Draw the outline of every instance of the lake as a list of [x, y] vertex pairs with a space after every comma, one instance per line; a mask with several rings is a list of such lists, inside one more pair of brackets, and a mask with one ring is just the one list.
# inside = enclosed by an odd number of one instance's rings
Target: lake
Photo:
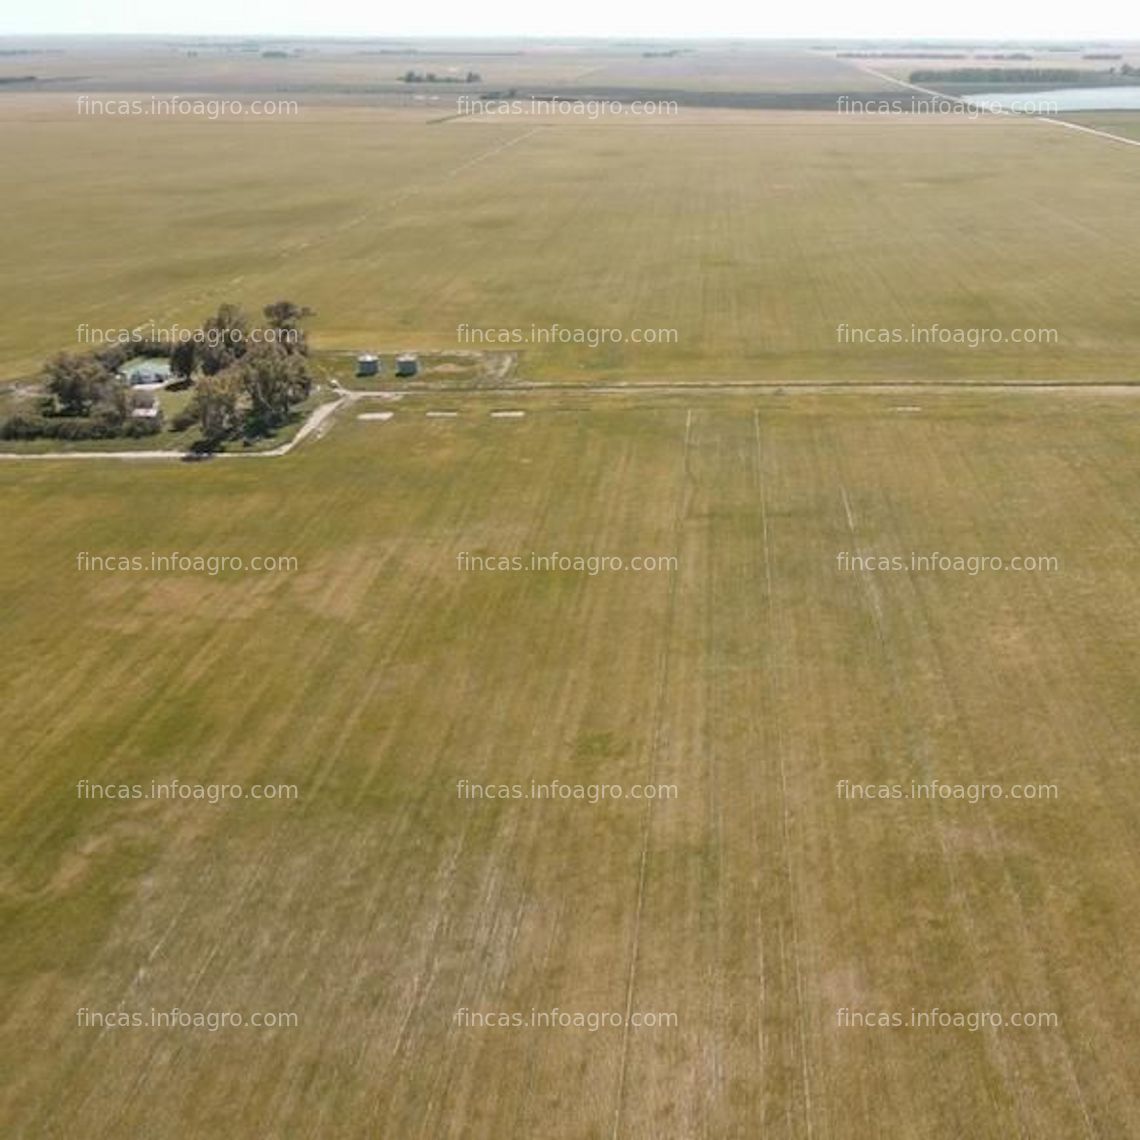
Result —
[[995, 105], [1004, 109], [1019, 110], [1042, 108], [1044, 113], [1092, 110], [1140, 110], [1140, 86], [1075, 87], [1028, 93], [995, 92], [963, 97], [965, 102], [977, 106]]

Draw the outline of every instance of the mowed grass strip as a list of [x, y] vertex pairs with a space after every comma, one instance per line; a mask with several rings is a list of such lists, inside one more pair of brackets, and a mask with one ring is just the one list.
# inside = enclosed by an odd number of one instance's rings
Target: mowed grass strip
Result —
[[[888, 396], [535, 401], [524, 421], [494, 422], [480, 399], [452, 420], [426, 420], [412, 397], [383, 425], [341, 416], [327, 437], [273, 463], [5, 468], [5, 498], [19, 542], [0, 563], [0, 599], [10, 617], [2, 667], [10, 764], [3, 771], [5, 1026], [5, 1116], [16, 1132], [111, 1137], [225, 1126], [228, 1134], [502, 1136], [772, 1134], [835, 1137], [957, 1131], [983, 1138], [1133, 1133], [1140, 1121], [1128, 1074], [1137, 1000], [1120, 965], [1138, 930], [1131, 767], [1140, 725], [1128, 664], [1138, 625], [1134, 563], [1136, 430], [1129, 400], [1057, 397], [933, 397], [905, 415]], [[856, 803], [836, 798], [835, 783], [934, 779], [1057, 782], [1056, 803]], [[163, 803], [78, 800], [76, 781], [173, 779], [299, 785], [297, 802]], [[462, 800], [458, 780], [676, 783], [678, 798], [651, 804]], [[910, 553], [1054, 554], [1056, 574], [853, 573], [837, 569], [837, 552]], [[839, 1028], [835, 1011], [933, 1008], [1057, 1012], [1057, 1029], [991, 1031]], [[77, 1009], [296, 1011], [300, 1025], [271, 1032], [80, 1028]], [[79, 573], [76, 552], [294, 555], [298, 569], [274, 574]], [[529, 553], [677, 555], [675, 574], [460, 571], [456, 555]], [[468, 1009], [675, 1012], [676, 1027], [651, 1029], [475, 1028], [456, 1019]]]

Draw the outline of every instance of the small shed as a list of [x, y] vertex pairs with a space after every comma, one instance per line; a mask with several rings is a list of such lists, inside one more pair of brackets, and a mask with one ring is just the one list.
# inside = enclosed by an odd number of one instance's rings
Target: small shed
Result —
[[418, 359], [414, 354], [406, 353], [398, 355], [395, 359], [395, 374], [400, 377], [411, 377], [416, 375], [418, 371]]
[[380, 363], [378, 356], [371, 354], [361, 354], [357, 359], [356, 375], [359, 377], [374, 376], [378, 374]]
[[152, 391], [132, 391], [131, 396], [131, 416], [135, 418], [158, 418], [160, 414], [160, 405]]

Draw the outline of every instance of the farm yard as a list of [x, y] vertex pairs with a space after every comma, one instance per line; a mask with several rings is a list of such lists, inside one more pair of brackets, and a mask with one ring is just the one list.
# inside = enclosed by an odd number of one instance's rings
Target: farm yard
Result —
[[[190, 323], [224, 299], [256, 309], [274, 296], [303, 300], [317, 386], [256, 462], [68, 461], [56, 440], [1, 445], [0, 477], [9, 539], [0, 562], [6, 762], [0, 771], [1, 1122], [20, 1140], [435, 1138], [867, 1140], [872, 1137], [1113, 1138], [1140, 1134], [1133, 1056], [1140, 1005], [1130, 968], [1140, 931], [1137, 807], [1140, 464], [1135, 149], [1041, 122], [687, 106], [659, 121], [441, 114], [467, 87], [401, 91], [405, 68], [476, 68], [494, 85], [820, 96], [875, 87], [873, 77], [821, 50], [712, 51], [657, 57], [653, 43], [534, 52], [490, 41], [479, 58], [446, 41], [422, 57], [313, 45], [287, 59], [108, 46], [15, 62], [58, 87], [0, 92], [0, 194], [14, 219], [3, 252], [0, 412], [34, 392], [34, 370], [76, 330]], [[303, 114], [264, 121], [77, 117], [76, 91], [297, 94]], [[856, 334], [928, 328], [1056, 331], [1052, 342], [899, 341]], [[677, 331], [673, 342], [525, 340], [549, 328]], [[153, 439], [75, 444], [82, 451], [155, 447]], [[415, 377], [394, 377], [394, 356], [416, 353]], [[356, 376], [358, 354], [380, 354], [379, 375]], [[188, 1024], [224, 1011], [244, 1024]]]

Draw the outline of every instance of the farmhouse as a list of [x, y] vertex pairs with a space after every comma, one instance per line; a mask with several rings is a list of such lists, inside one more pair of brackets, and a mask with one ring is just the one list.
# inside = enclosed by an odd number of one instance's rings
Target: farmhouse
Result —
[[137, 358], [124, 364], [117, 377], [133, 386], [150, 385], [162, 385], [171, 379], [171, 370], [169, 362], [164, 359]]

